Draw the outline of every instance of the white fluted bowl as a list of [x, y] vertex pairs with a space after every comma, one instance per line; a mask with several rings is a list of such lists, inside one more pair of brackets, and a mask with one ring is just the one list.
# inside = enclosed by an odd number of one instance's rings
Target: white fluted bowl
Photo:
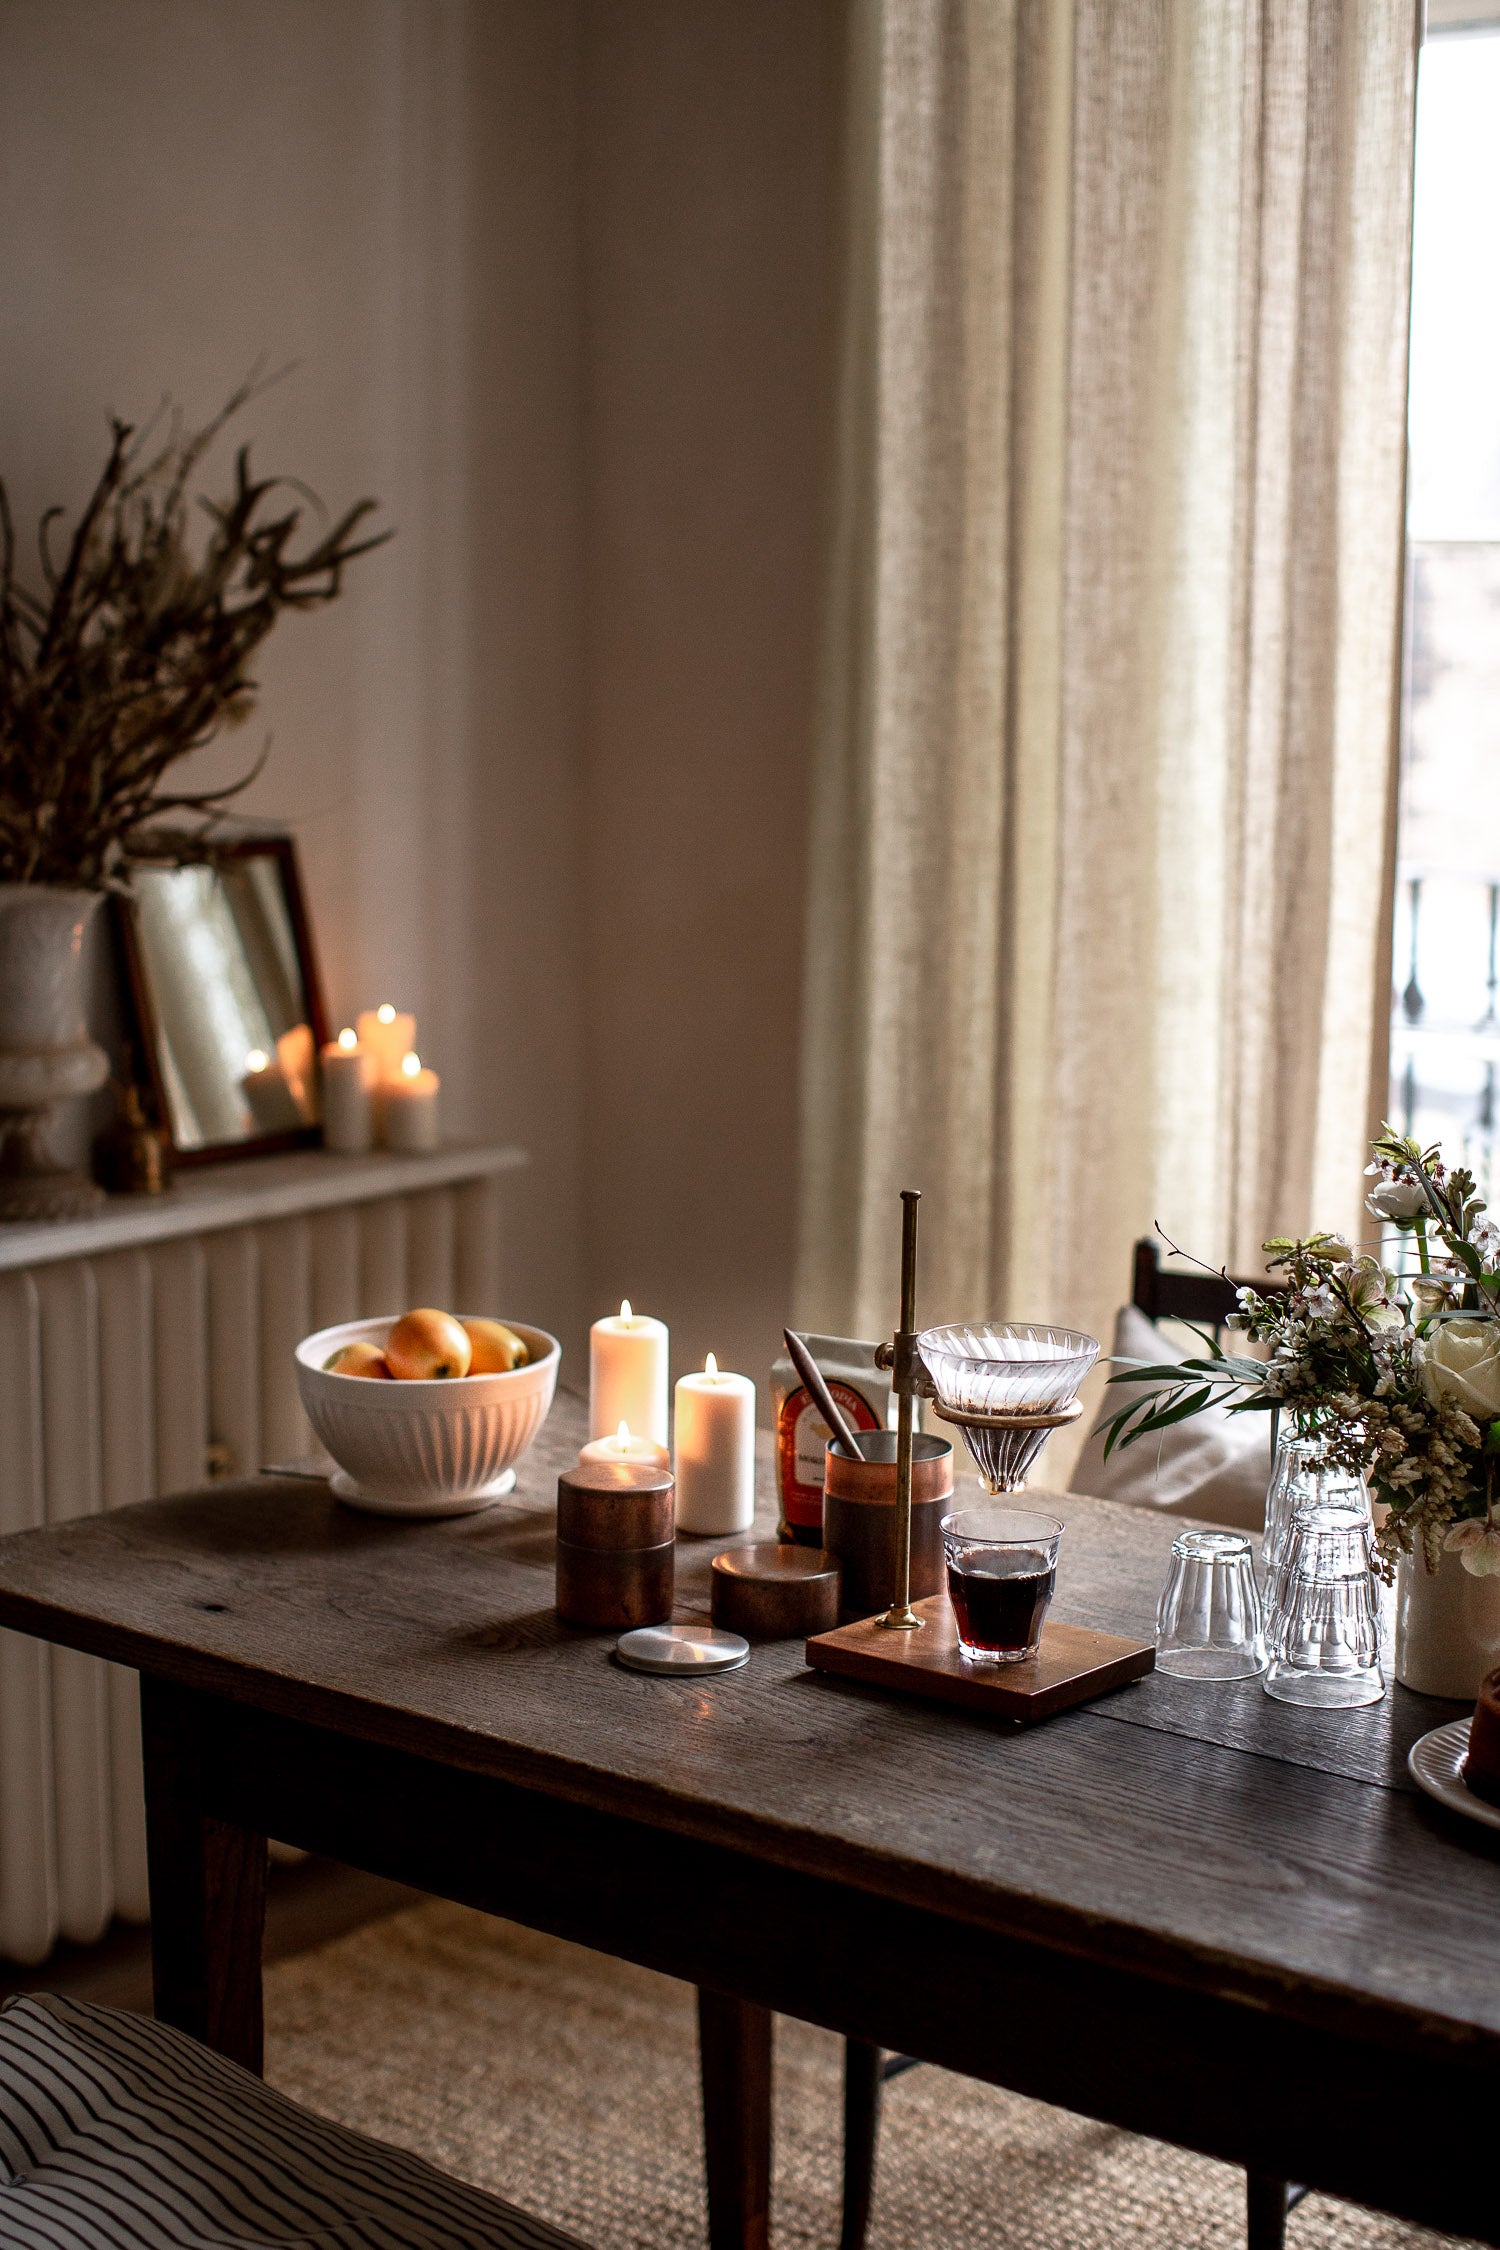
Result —
[[462, 1514], [482, 1508], [514, 1486], [514, 1466], [535, 1439], [553, 1402], [561, 1347], [552, 1335], [516, 1320], [503, 1323], [524, 1340], [532, 1356], [526, 1365], [508, 1371], [442, 1380], [386, 1380], [327, 1372], [325, 1362], [344, 1345], [365, 1340], [382, 1347], [398, 1315], [347, 1322], [312, 1334], [295, 1347], [296, 1374], [302, 1403], [316, 1434], [338, 1466], [332, 1489], [350, 1504], [379, 1514], [420, 1517]]

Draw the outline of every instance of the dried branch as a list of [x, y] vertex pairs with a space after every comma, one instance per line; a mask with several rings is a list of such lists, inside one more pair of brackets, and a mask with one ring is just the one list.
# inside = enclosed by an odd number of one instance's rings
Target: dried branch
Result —
[[304, 547], [297, 546], [306, 505], [323, 513], [306, 488], [287, 479], [253, 477], [248, 445], [236, 453], [232, 489], [224, 500], [198, 499], [209, 529], [195, 547], [189, 538], [188, 480], [229, 419], [264, 385], [256, 372], [204, 429], [185, 435], [175, 422], [166, 442], [144, 458], [152, 432], [115, 421], [107, 460], [60, 560], [52, 554], [51, 531], [65, 511], [50, 507], [41, 518], [37, 539], [45, 592], [36, 595], [16, 581], [14, 531], [8, 498], [0, 482], [0, 880], [104, 885], [119, 878], [142, 827], [165, 810], [209, 812], [248, 786], [264, 765], [266, 750], [235, 780], [214, 790], [167, 792], [166, 775], [252, 709], [258, 689], [247, 667], [283, 610], [316, 608], [338, 596], [348, 564], [383, 543], [390, 531], [358, 535], [378, 503], [363, 499]]

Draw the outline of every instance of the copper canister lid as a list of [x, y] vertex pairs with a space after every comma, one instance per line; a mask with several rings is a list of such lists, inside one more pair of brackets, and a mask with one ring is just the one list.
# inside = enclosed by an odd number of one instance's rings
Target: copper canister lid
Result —
[[804, 1637], [830, 1628], [839, 1621], [840, 1565], [835, 1557], [821, 1550], [783, 1544], [759, 1544], [728, 1549], [715, 1556], [711, 1567], [711, 1614], [714, 1625], [757, 1639]]
[[557, 1537], [575, 1546], [614, 1552], [657, 1547], [675, 1536], [675, 1483], [670, 1471], [638, 1464], [587, 1463], [563, 1472], [558, 1478]]

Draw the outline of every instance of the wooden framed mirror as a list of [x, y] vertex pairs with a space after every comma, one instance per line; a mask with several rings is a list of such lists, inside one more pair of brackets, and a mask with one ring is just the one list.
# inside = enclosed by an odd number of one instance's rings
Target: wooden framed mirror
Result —
[[328, 1029], [295, 847], [287, 834], [259, 834], [221, 843], [159, 837], [132, 869], [130, 892], [117, 901], [125, 965], [150, 1081], [147, 1093], [178, 1164], [192, 1165], [319, 1144], [320, 1137], [318, 1055]]

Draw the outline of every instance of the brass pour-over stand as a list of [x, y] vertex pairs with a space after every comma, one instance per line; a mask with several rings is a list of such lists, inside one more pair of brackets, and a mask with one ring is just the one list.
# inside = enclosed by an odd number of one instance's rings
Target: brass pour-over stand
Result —
[[1077, 1421], [1083, 1408], [1077, 1398], [1058, 1410], [1030, 1413], [1021, 1411], [963, 1412], [944, 1405], [920, 1355], [916, 1318], [917, 1208], [922, 1191], [909, 1189], [901, 1192], [903, 1211], [899, 1326], [891, 1343], [877, 1347], [876, 1364], [890, 1373], [898, 1404], [896, 1475], [896, 1586], [890, 1609], [877, 1621], [882, 1628], [901, 1631], [920, 1630], [926, 1621], [912, 1609], [910, 1596], [913, 1424], [916, 1400], [930, 1399], [938, 1416], [958, 1428], [988, 1490], [993, 1494], [1018, 1488], [1050, 1430]]
[[973, 1709], [1024, 1726], [1131, 1683], [1153, 1669], [1154, 1645], [1047, 1619], [1035, 1654], [1012, 1663], [976, 1665], [964, 1658], [952, 1608], [942, 1593], [911, 1603], [913, 1427], [916, 1401], [930, 1398], [939, 1417], [959, 1428], [989, 1493], [1000, 1494], [1018, 1488], [1051, 1430], [1077, 1420], [1082, 1408], [1076, 1396], [1058, 1408], [976, 1411], [946, 1402], [921, 1356], [916, 1319], [917, 1190], [902, 1192], [903, 1218], [900, 1323], [891, 1342], [877, 1347], [877, 1364], [890, 1373], [898, 1402], [896, 1469], [896, 1586], [889, 1610], [815, 1635], [806, 1642], [806, 1661], [817, 1671]]

